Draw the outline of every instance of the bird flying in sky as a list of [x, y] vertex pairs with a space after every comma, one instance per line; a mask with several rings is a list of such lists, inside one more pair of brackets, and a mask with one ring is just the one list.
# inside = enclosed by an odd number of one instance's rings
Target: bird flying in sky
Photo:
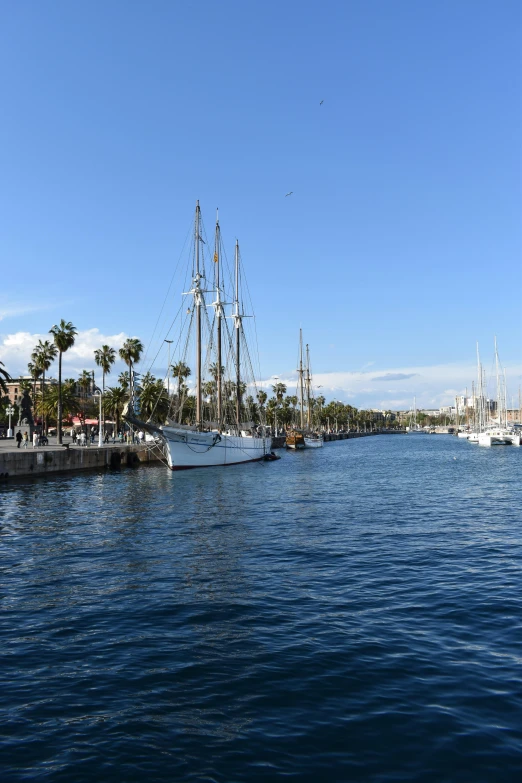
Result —
[[286, 195], [285, 193], [285, 197], [287, 197], [293, 194], [293, 191], [289, 192]]
[[324, 99], [322, 100], [321, 100], [319, 105], [322, 105], [324, 103]]

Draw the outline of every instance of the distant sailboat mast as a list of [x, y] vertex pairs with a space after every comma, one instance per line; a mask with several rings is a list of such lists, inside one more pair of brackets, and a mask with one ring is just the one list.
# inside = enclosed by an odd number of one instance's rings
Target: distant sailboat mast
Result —
[[235, 254], [235, 299], [234, 303], [235, 307], [234, 317], [234, 321], [236, 332], [236, 412], [238, 432], [240, 431], [241, 414], [241, 397], [240, 358], [240, 349], [241, 327], [242, 317], [240, 313], [239, 300], [239, 245], [236, 239]]
[[310, 430], [311, 428], [311, 382], [310, 367], [309, 346], [310, 345], [306, 344], [306, 384], [307, 406], [307, 429]]
[[194, 295], [196, 314], [196, 428], [202, 429], [202, 352], [201, 339], [202, 335], [201, 326], [201, 309], [202, 297], [200, 285], [201, 276], [200, 275], [200, 210], [199, 201], [197, 201], [196, 209], [195, 230], [195, 262]]
[[479, 346], [477, 341], [477, 363], [478, 385], [477, 393], [478, 399], [476, 400], [477, 406], [477, 428], [479, 433], [482, 432], [485, 422], [485, 412], [483, 386], [483, 373], [480, 361]]
[[304, 399], [303, 376], [304, 372], [303, 367], [303, 356], [302, 333], [302, 329], [300, 329], [300, 356], [299, 371], [300, 385], [300, 425], [301, 431], [304, 427]]
[[223, 425], [222, 402], [222, 328], [221, 322], [223, 315], [223, 310], [220, 298], [220, 261], [219, 257], [220, 243], [220, 234], [219, 217], [217, 212], [216, 219], [215, 246], [214, 260], [216, 265], [215, 272], [216, 296], [215, 309], [217, 325], [216, 329], [217, 349], [216, 395], [217, 397], [217, 417], [218, 431], [221, 432]]

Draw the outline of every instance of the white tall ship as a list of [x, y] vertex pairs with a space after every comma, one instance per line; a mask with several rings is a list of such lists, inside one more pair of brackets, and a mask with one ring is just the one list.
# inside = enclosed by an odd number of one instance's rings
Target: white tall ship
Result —
[[[140, 421], [133, 411], [132, 397], [126, 417], [129, 422], [149, 432], [163, 448], [170, 470], [235, 465], [269, 458], [272, 441], [263, 424], [254, 424], [254, 404], [252, 396], [246, 397], [246, 391], [255, 384], [243, 327], [244, 312], [241, 297], [241, 278], [239, 245], [236, 240], [234, 262], [233, 301], [226, 303], [224, 279], [221, 267], [221, 241], [219, 220], [216, 220], [215, 245], [212, 262], [214, 282], [211, 290], [205, 290], [204, 282], [207, 278], [203, 254], [205, 245], [202, 235], [200, 206], [197, 201], [195, 218], [192, 287], [185, 295], [190, 296], [192, 301], [187, 311], [189, 323], [187, 334], [180, 335], [179, 344], [184, 346], [183, 355], [176, 366], [186, 368], [187, 377], [194, 369], [195, 381], [194, 394], [189, 394], [178, 376], [178, 393], [165, 424]], [[195, 342], [195, 350], [192, 362], [188, 355], [189, 346]], [[214, 293], [214, 301], [208, 305], [205, 296]], [[208, 307], [214, 310], [213, 323], [208, 318]], [[231, 306], [232, 310], [227, 316], [225, 308]], [[232, 329], [226, 322], [231, 319]]]

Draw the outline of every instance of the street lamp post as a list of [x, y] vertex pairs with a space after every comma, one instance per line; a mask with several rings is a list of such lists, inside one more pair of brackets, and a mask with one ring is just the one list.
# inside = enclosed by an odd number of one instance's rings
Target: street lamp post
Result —
[[102, 399], [103, 395], [102, 391], [99, 387], [95, 387], [92, 395], [99, 394], [99, 426], [98, 443], [98, 447], [103, 447], [103, 436], [101, 422], [102, 424]]
[[12, 437], [13, 435], [12, 425], [11, 418], [13, 414], [14, 416], [15, 411], [14, 407], [11, 405], [9, 405], [6, 410], [6, 412], [9, 418], [7, 437]]

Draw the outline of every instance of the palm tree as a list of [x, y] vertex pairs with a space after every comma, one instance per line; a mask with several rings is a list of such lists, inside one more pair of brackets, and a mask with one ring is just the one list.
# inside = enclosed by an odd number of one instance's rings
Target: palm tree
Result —
[[110, 387], [106, 390], [106, 394], [104, 396], [104, 405], [106, 412], [111, 412], [114, 416], [114, 433], [117, 434], [119, 430], [119, 418], [125, 403], [128, 398], [127, 390], [121, 387]]
[[140, 413], [142, 418], [146, 420], [152, 420], [163, 423], [167, 417], [170, 403], [167, 392], [161, 379], [156, 379], [150, 375], [151, 380], [144, 384], [140, 396]]
[[[94, 351], [95, 361], [98, 366], [102, 369], [102, 393], [105, 394], [105, 376], [110, 373], [112, 365], [114, 364], [116, 357], [116, 353], [115, 349], [107, 345], [103, 345], [101, 349], [97, 349]], [[102, 432], [105, 433], [105, 418], [103, 418], [103, 422], [99, 422], [102, 428]]]
[[126, 391], [128, 390], [129, 386], [129, 372], [127, 371], [123, 371], [118, 377], [118, 382], [121, 387]]
[[59, 354], [58, 389], [57, 426], [57, 438], [58, 444], [62, 444], [62, 380], [61, 376], [62, 372], [62, 354], [74, 345], [76, 335], [77, 331], [71, 322], [66, 322], [62, 319], [58, 325], [54, 325], [50, 330], [50, 333], [53, 334], [54, 342]]
[[[182, 361], [180, 361], [173, 365], [172, 366], [172, 376], [178, 379], [178, 401], [180, 400], [181, 386], [182, 382], [191, 375], [191, 371], [187, 364]], [[212, 374], [212, 368], [215, 365], [212, 365], [210, 369]], [[217, 376], [217, 366], [216, 368], [216, 378]]]
[[297, 406], [299, 401], [297, 396], [296, 395], [292, 395], [287, 397], [288, 404], [292, 406], [292, 419], [295, 425], [296, 419], [296, 412]]
[[[45, 341], [39, 340], [31, 356], [35, 368], [38, 372], [42, 379], [41, 384], [41, 400], [42, 408], [45, 408], [45, 373], [48, 371], [58, 352], [56, 345], [47, 340]], [[46, 432], [47, 426], [45, 419], [42, 414], [43, 419], [42, 424], [43, 432]]]
[[156, 377], [149, 371], [143, 375], [141, 379], [141, 383], [140, 385], [144, 388], [151, 385], [154, 385], [157, 381]]
[[87, 418], [86, 410], [87, 396], [93, 380], [93, 376], [91, 372], [87, 370], [83, 370], [80, 376], [76, 382], [76, 386], [80, 389], [80, 393], [82, 416], [84, 420]]
[[101, 349], [97, 349], [94, 351], [95, 361], [97, 365], [102, 369], [102, 391], [105, 392], [105, 378], [106, 374], [110, 374], [111, 368], [116, 359], [116, 353], [115, 349], [107, 345], [103, 345]]
[[267, 393], [265, 391], [259, 390], [261, 391], [258, 391], [256, 396], [261, 410], [263, 410], [265, 404], [268, 397]]
[[62, 415], [75, 414], [79, 412], [78, 407], [78, 401], [74, 393], [75, 382], [63, 381], [61, 388], [53, 385], [49, 388], [44, 405], [42, 403], [42, 414], [48, 419], [55, 419], [57, 422], [59, 405], [61, 406]]
[[33, 394], [33, 399], [37, 398], [36, 397], [36, 383], [38, 378], [41, 374], [41, 371], [34, 362], [28, 362], [27, 368], [29, 374], [33, 380], [33, 386], [32, 390]]
[[127, 365], [129, 369], [129, 377], [132, 381], [132, 368], [133, 364], [138, 364], [144, 348], [140, 340], [136, 338], [128, 338], [119, 350], [119, 356]]
[[286, 385], [281, 382], [279, 382], [272, 386], [273, 393], [274, 393], [279, 403], [283, 400], [283, 398], [286, 393], [287, 389]]
[[7, 382], [11, 380], [11, 377], [8, 372], [4, 369], [4, 363], [0, 361], [0, 388], [7, 396], [8, 392]]

